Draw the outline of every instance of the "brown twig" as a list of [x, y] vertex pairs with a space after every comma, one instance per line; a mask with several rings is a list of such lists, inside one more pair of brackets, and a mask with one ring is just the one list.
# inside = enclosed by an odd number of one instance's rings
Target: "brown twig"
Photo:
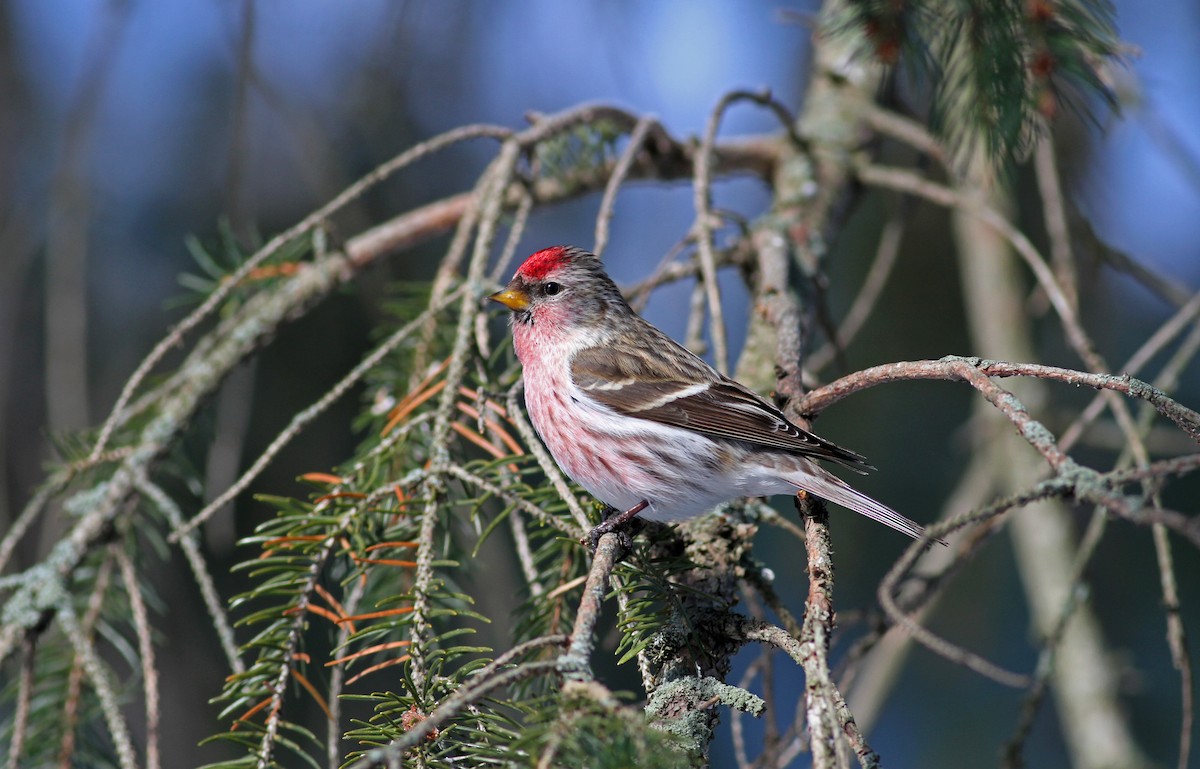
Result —
[[488, 675], [478, 675], [479, 682], [463, 687], [442, 701], [430, 715], [416, 723], [401, 736], [385, 747], [369, 751], [351, 765], [347, 769], [370, 769], [374, 767], [400, 767], [403, 754], [424, 740], [435, 730], [439, 729], [469, 706], [484, 699], [493, 692], [524, 680], [554, 673], [559, 663], [555, 660], [529, 662], [500, 672], [490, 671]]
[[859, 290], [846, 314], [838, 325], [834, 337], [807, 358], [806, 369], [815, 372], [821, 370], [835, 360], [841, 364], [844, 350], [853, 340], [872, 314], [887, 283], [899, 254], [904, 231], [911, 213], [909, 206], [903, 200], [895, 213], [884, 224], [874, 258]]
[[138, 644], [138, 654], [141, 670], [145, 716], [146, 742], [145, 757], [147, 769], [156, 769], [160, 767], [159, 734], [160, 711], [158, 669], [156, 663], [152, 636], [153, 632], [133, 561], [123, 548], [115, 548], [114, 553], [130, 604], [131, 613]]
[[1160, 586], [1166, 618], [1167, 630], [1166, 637], [1173, 665], [1180, 673], [1180, 718], [1177, 769], [1186, 769], [1189, 765], [1195, 711], [1193, 687], [1194, 683], [1193, 668], [1181, 611], [1181, 604], [1169, 541], [1162, 526], [1154, 526], [1153, 531], [1157, 563], [1160, 577]]
[[802, 663], [805, 673], [807, 696], [806, 720], [814, 766], [833, 766], [835, 758], [834, 738], [837, 733], [836, 688], [831, 676], [828, 657], [834, 618], [832, 589], [834, 572], [826, 513], [823, 504], [810, 497], [797, 497], [797, 505], [805, 524], [805, 542], [809, 585], [801, 636], [804, 640]]
[[1066, 299], [1072, 306], [1078, 309], [1078, 282], [1065, 205], [1059, 177], [1056, 153], [1053, 140], [1048, 139], [1036, 142], [1034, 150], [1034, 162], [1046, 229], [1049, 241], [1052, 267]]
[[[78, 720], [84, 674], [83, 659], [80, 655], [76, 654], [73, 659], [67, 682], [67, 691], [64, 700], [62, 719], [64, 725], [58, 758], [61, 769], [70, 769], [74, 755], [76, 733], [75, 726]], [[91, 592], [81, 626], [86, 637], [90, 638], [94, 632], [101, 613], [104, 608], [106, 595], [112, 576], [115, 561], [111, 545], [93, 581]]]
[[713, 344], [714, 364], [719, 372], [729, 373], [727, 335], [719, 286], [717, 280], [712, 227], [714, 218], [711, 199], [712, 169], [717, 135], [722, 118], [730, 106], [740, 101], [747, 101], [767, 107], [778, 117], [794, 141], [799, 141], [795, 133], [794, 120], [786, 108], [772, 97], [769, 91], [734, 90], [723, 95], [710, 114], [697, 154], [694, 177], [694, 204], [696, 216], [692, 229], [697, 247], [697, 257], [700, 267], [701, 280], [711, 317], [710, 332]]
[[812, 414], [817, 413], [853, 393], [888, 382], [931, 379], [972, 381], [975, 372], [991, 377], [1029, 376], [1074, 385], [1081, 385], [1115, 392], [1144, 400], [1193, 438], [1200, 441], [1200, 413], [1182, 405], [1148, 383], [1126, 376], [1092, 373], [1040, 364], [1018, 363], [952, 356], [938, 360], [892, 363], [866, 369], [847, 376], [809, 393], [797, 404], [800, 412]]
[[[606, 185], [596, 219], [593, 252], [597, 257], [601, 257], [607, 245], [611, 220], [615, 210], [615, 201], [621, 185], [626, 181], [638, 153], [643, 151], [643, 146], [652, 130], [656, 130], [657, 120], [648, 116], [642, 116], [637, 122], [630, 134], [626, 148], [619, 157]], [[657, 127], [658, 132], [662, 131], [661, 127]]]
[[11, 725], [10, 743], [6, 764], [7, 769], [18, 769], [26, 739], [35, 679], [37, 634], [26, 632], [22, 645], [20, 672], [14, 713]]
[[608, 591], [609, 581], [621, 550], [619, 537], [612, 532], [600, 537], [579, 605], [568, 648], [559, 660], [559, 669], [562, 673], [565, 681], [585, 682], [593, 679], [591, 656], [595, 642], [595, 628], [599, 617], [604, 595]]
[[200, 306], [181, 321], [159, 342], [135, 370], [124, 386], [92, 449], [91, 457], [95, 458], [104, 451], [113, 432], [122, 422], [126, 404], [153, 368], [173, 349], [182, 343], [183, 337], [211, 315], [251, 272], [294, 239], [312, 231], [333, 214], [360, 197], [371, 188], [417, 160], [459, 142], [482, 137], [503, 138], [511, 133], [508, 129], [494, 126], [474, 125], [453, 130], [415, 146], [376, 168], [297, 224], [274, 237], [246, 261], [211, 293]]

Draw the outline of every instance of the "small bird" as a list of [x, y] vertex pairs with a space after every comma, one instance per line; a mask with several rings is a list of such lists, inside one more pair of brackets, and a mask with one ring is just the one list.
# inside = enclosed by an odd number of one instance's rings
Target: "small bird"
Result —
[[717, 504], [741, 497], [808, 492], [848, 508], [917, 539], [923, 530], [918, 524], [854, 489], [813, 460], [829, 460], [861, 473], [870, 468], [861, 457], [792, 424], [783, 413], [753, 391], [723, 375], [634, 312], [594, 255], [576, 247], [554, 246], [529, 255], [506, 288], [488, 297], [510, 309], [514, 348], [523, 368], [526, 409], [535, 429], [562, 470], [600, 501], [620, 511], [620, 523], [638, 515], [650, 520], [674, 522], [706, 512]]

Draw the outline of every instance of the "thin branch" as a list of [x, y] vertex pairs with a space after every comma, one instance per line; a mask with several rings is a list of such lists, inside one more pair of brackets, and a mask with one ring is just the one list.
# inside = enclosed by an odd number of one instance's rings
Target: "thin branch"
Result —
[[899, 207], [888, 219], [883, 228], [873, 261], [863, 282], [848, 311], [837, 327], [835, 337], [811, 355], [806, 362], [806, 368], [812, 371], [820, 371], [835, 359], [841, 359], [844, 350], [853, 340], [872, 314], [887, 283], [900, 251], [900, 247], [911, 212], [903, 200]]
[[1178, 280], [1162, 275], [1130, 256], [1105, 243], [1085, 222], [1085, 236], [1090, 236], [1096, 259], [1115, 271], [1126, 275], [1167, 302], [1176, 306], [1180, 306], [1186, 303], [1192, 295], [1192, 290], [1181, 284]]
[[721, 120], [729, 107], [738, 101], [748, 101], [767, 107], [778, 117], [794, 141], [798, 142], [795, 132], [794, 119], [783, 105], [773, 98], [768, 90], [758, 91], [735, 90], [727, 93], [720, 98], [709, 117], [695, 162], [693, 199], [696, 216], [692, 231], [696, 243], [701, 279], [711, 317], [711, 334], [715, 369], [723, 373], [729, 373], [729, 365], [727, 335], [719, 286], [717, 279], [712, 227], [714, 218], [711, 189], [713, 174], [714, 149]]
[[981, 509], [930, 527], [923, 538], [910, 545], [881, 581], [877, 591], [877, 599], [890, 620], [905, 629], [912, 638], [927, 648], [952, 662], [963, 666], [999, 683], [1017, 688], [1025, 688], [1031, 682], [1028, 676], [1007, 670], [935, 634], [914, 620], [896, 601], [896, 589], [903, 576], [908, 574], [933, 537], [940, 536], [968, 521], [983, 521], [1035, 500], [1064, 493], [1060, 486], [1043, 483], [1032, 490], [997, 501]]
[[823, 503], [812, 498], [797, 496], [796, 506], [804, 521], [809, 588], [806, 601], [802, 635], [805, 647], [802, 660], [808, 697], [806, 715], [814, 767], [832, 767], [835, 760], [836, 715], [834, 705], [836, 687], [831, 678], [828, 656], [834, 619], [832, 591], [834, 573], [828, 527], [828, 516]]
[[[245, 672], [245, 666], [241, 658], [228, 617], [224, 601], [218, 593], [194, 532], [190, 532], [179, 537], [178, 542], [200, 591], [203, 602], [214, 627], [231, 672], [238, 674]], [[184, 524], [182, 512], [173, 499], [160, 487], [143, 476], [136, 481], [136, 489], [151, 502], [166, 519], [172, 528], [177, 530]]]
[[600, 538], [587, 579], [571, 635], [570, 645], [559, 661], [560, 669], [566, 681], [586, 682], [592, 680], [591, 657], [595, 642], [595, 627], [598, 620], [604, 595], [608, 590], [609, 580], [621, 549], [619, 538], [616, 534], [608, 533]]
[[[701, 268], [697, 260], [673, 261], [673, 257], [683, 250], [692, 242], [693, 238], [688, 236], [674, 246], [666, 255], [658, 267], [649, 276], [626, 288], [622, 292], [634, 309], [640, 312], [653, 291], [662, 286], [693, 278], [700, 278]], [[717, 250], [715, 264], [718, 269], [731, 266], [746, 267], [752, 260], [748, 244], [744, 241], [739, 241], [729, 248]]]
[[1034, 725], [1036, 717], [1050, 687], [1056, 658], [1065, 635], [1068, 623], [1076, 614], [1076, 610], [1087, 600], [1088, 588], [1084, 580], [1084, 572], [1095, 553], [1106, 527], [1106, 517], [1098, 509], [1094, 514], [1076, 552], [1070, 581], [1071, 587], [1067, 592], [1058, 615], [1050, 631], [1041, 642], [1042, 647], [1035, 669], [1033, 682], [1022, 703], [1013, 737], [1008, 742], [1003, 752], [1004, 760], [1002, 766], [1006, 769], [1018, 769], [1025, 764], [1022, 755], [1023, 747]]
[[[333, 665], [329, 677], [329, 691], [328, 704], [331, 713], [326, 730], [326, 757], [328, 769], [338, 769], [344, 762], [340, 744], [345, 727], [340, 718], [343, 699], [340, 695], [344, 690], [346, 671], [346, 665]], [[367, 589], [367, 580], [356, 580], [344, 598], [344, 606], [346, 615], [353, 615], [357, 613], [359, 605]], [[353, 631], [353, 622], [339, 622], [337, 637], [333, 649], [344, 649]]]
[[685, 334], [683, 338], [683, 346], [697, 355], [703, 355], [706, 347], [703, 337], [704, 323], [706, 312], [706, 289], [702, 280], [693, 285], [690, 297]]
[[32, 524], [42, 515], [50, 499], [62, 491], [66, 484], [65, 474], [57, 474], [46, 481], [26, 503], [21, 512], [13, 522], [0, 542], [0, 575], [3, 573], [17, 545], [27, 532]]
[[18, 769], [19, 764], [27, 734], [30, 709], [34, 685], [34, 678], [36, 666], [36, 650], [37, 634], [27, 631], [23, 640], [19, 681], [15, 709], [11, 726], [10, 746], [6, 765], [7, 769]]
[[509, 526], [515, 546], [517, 559], [521, 572], [532, 597], [536, 599], [544, 595], [546, 590], [539, 578], [534, 555], [521, 511], [515, 509], [509, 512], [508, 519]]
[[398, 171], [426, 156], [458, 143], [476, 138], [506, 138], [512, 133], [508, 128], [485, 125], [472, 125], [453, 130], [416, 145], [374, 169], [295, 225], [274, 237], [246, 261], [211, 293], [202, 304], [174, 327], [151, 351], [126, 382], [108, 418], [102, 427], [91, 454], [93, 459], [103, 452], [113, 432], [123, 422], [125, 406], [149, 373], [172, 349], [181, 344], [184, 336], [211, 315], [221, 304], [255, 269], [294, 239], [312, 231], [328, 218]]
[[484, 478], [455, 463], [451, 463], [443, 469], [446, 473], [474, 486], [512, 506], [533, 516], [541, 523], [552, 527], [570, 537], [580, 537], [583, 531], [569, 526], [558, 516], [552, 515], [539, 506], [534, 504], [511, 492], [507, 491]]
[[1068, 223], [1057, 163], [1056, 152], [1053, 140], [1045, 139], [1036, 143], [1034, 150], [1034, 163], [1046, 229], [1050, 245], [1051, 261], [1055, 275], [1067, 300], [1074, 308], [1078, 309], [1078, 282]]
[[1181, 604], [1169, 540], [1164, 527], [1157, 525], [1152, 528], [1160, 580], [1160, 586], [1166, 617], [1166, 635], [1173, 665], [1180, 673], [1180, 719], [1177, 769], [1186, 769], [1189, 765], [1193, 727], [1195, 715], [1193, 668], [1181, 611]]
[[[294, 609], [294, 616], [287, 635], [278, 648], [280, 661], [274, 680], [266, 685], [271, 695], [266, 711], [267, 715], [256, 755], [256, 767], [264, 769], [275, 765], [274, 752], [283, 720], [282, 716], [284, 699], [289, 689], [288, 684], [292, 678], [299, 650], [308, 621], [308, 608], [317, 583], [321, 578], [326, 563], [340, 543], [338, 534], [331, 534], [325, 538], [312, 558], [303, 582], [294, 593], [298, 596]], [[331, 531], [340, 532], [345, 530], [351, 517], [357, 510], [351, 510], [342, 515], [341, 519]]]
[[529, 216], [533, 208], [534, 199], [525, 186], [517, 186], [518, 193], [516, 207], [508, 237], [502, 250], [501, 255], [490, 274], [490, 284], [496, 284], [501, 283], [527, 225]]
[[1075, 309], [1066, 296], [1049, 266], [1026, 236], [997, 211], [977, 196], [963, 193], [928, 180], [915, 173], [902, 169], [865, 165], [857, 169], [858, 178], [866, 184], [892, 189], [917, 195], [943, 206], [965, 210], [993, 228], [1008, 241], [1034, 274], [1039, 286], [1044, 290], [1060, 319], [1068, 341], [1092, 371], [1100, 371], [1106, 368], [1096, 352], [1094, 345], [1084, 330]]
[[711, 209], [712, 155], [721, 119], [728, 106], [739, 100], [751, 98], [749, 92], [735, 91], [723, 95], [709, 117], [696, 162], [693, 199], [696, 217], [693, 227], [701, 276], [712, 319], [711, 326], [715, 366], [721, 373], [729, 373], [729, 367], [726, 331], [719, 286], [717, 282], [712, 229], [713, 214]]
[[854, 751], [862, 769], [879, 769], [881, 765], [881, 760], [879, 756], [870, 746], [859, 728], [854, 716], [845, 701], [840, 691], [835, 689], [837, 717], [843, 733], [846, 737], [849, 745]]
[[555, 672], [559, 663], [555, 660], [531, 662], [484, 677], [477, 683], [463, 687], [447, 698], [427, 717], [415, 724], [400, 737], [385, 747], [368, 751], [347, 769], [371, 769], [375, 767], [398, 767], [404, 753], [427, 738], [435, 729], [439, 729], [451, 719], [473, 704], [482, 700], [493, 692], [521, 681]]
[[[855, 704], [854, 712], [859, 723], [869, 731], [882, 710], [888, 693], [897, 680], [914, 640], [904, 632], [892, 632], [894, 625], [878, 622], [878, 627], [852, 645], [843, 656], [841, 664], [843, 672], [839, 678], [842, 688]], [[898, 587], [897, 603], [918, 623], [932, 611], [946, 588], [1000, 528], [999, 518], [980, 521], [970, 529], [945, 536], [952, 546], [925, 549], [911, 573], [921, 575], [906, 581]], [[947, 495], [941, 506], [938, 520], [943, 520], [962, 510], [973, 510], [982, 506], [992, 494], [994, 483], [994, 461], [984, 453], [973, 451], [969, 465], [961, 472], [957, 486]]]
[[57, 617], [76, 654], [82, 661], [82, 665], [97, 696], [108, 728], [108, 735], [112, 742], [122, 769], [137, 769], [136, 755], [127, 723], [121, 712], [120, 703], [103, 663], [76, 617], [68, 597], [64, 595], [57, 609]]
[[[1197, 293], [1147, 339], [1120, 369], [1126, 375], [1134, 375], [1156, 355], [1200, 316], [1200, 293]], [[1084, 431], [1100, 414], [1105, 403], [1098, 395], [1080, 412], [1080, 416], [1064, 432], [1060, 443], [1066, 451], [1081, 438]], [[1174, 388], [1160, 384], [1159, 388], [1169, 390]], [[1200, 328], [1193, 326], [1193, 336]]]
[[[72, 665], [67, 677], [67, 690], [64, 698], [59, 763], [60, 769], [71, 769], [75, 751], [76, 727], [80, 711], [81, 693], [85, 672], [82, 658], [77, 654], [73, 656]], [[105, 599], [114, 568], [115, 559], [113, 549], [119, 545], [113, 544], [108, 549], [94, 580], [88, 602], [86, 611], [81, 624], [86, 639], [90, 639], [93, 635], [101, 614], [105, 606]]]
[[156, 769], [160, 766], [159, 745], [159, 725], [161, 717], [159, 698], [158, 670], [156, 664], [151, 624], [133, 562], [126, 551], [118, 546], [114, 552], [130, 604], [132, 619], [138, 643], [138, 656], [141, 664], [146, 736], [146, 769]]
[[519, 192], [512, 221], [507, 238], [491, 275], [493, 283], [500, 283], [504, 272], [516, 253], [516, 249], [525, 231], [534, 202], [526, 187], [522, 186], [515, 187]]
[[842, 378], [807, 394], [797, 406], [802, 413], [815, 414], [853, 393], [888, 382], [931, 379], [972, 381], [965, 368], [970, 368], [990, 377], [1030, 376], [1064, 383], [1109, 390], [1145, 401], [1194, 439], [1200, 440], [1200, 413], [1182, 405], [1148, 383], [1132, 377], [1093, 373], [1039, 364], [1010, 362], [955, 356], [948, 356], [939, 360], [892, 363], [865, 369]]
[[950, 173], [954, 170], [949, 162], [942, 142], [927, 129], [925, 125], [905, 116], [886, 109], [873, 102], [862, 102], [859, 108], [861, 116], [872, 129], [881, 134], [893, 138], [906, 144], [934, 160], [944, 169]]
[[656, 119], [650, 116], [641, 116], [629, 136], [627, 145], [618, 160], [606, 185], [596, 219], [593, 252], [597, 257], [601, 257], [607, 245], [611, 220], [615, 210], [615, 201], [620, 188], [628, 176], [637, 154], [643, 150], [643, 146], [651, 130], [658, 126]]
[[294, 415], [287, 425], [239, 478], [181, 527], [174, 530], [170, 536], [170, 541], [176, 542], [207, 520], [248, 487], [283, 449], [309, 425], [325, 412], [378, 365], [380, 361], [409, 339], [414, 330], [446, 307], [463, 292], [465, 286], [460, 286], [448, 295], [442, 302], [430, 306], [418, 316], [404, 325], [368, 354], [348, 373], [315, 402]]

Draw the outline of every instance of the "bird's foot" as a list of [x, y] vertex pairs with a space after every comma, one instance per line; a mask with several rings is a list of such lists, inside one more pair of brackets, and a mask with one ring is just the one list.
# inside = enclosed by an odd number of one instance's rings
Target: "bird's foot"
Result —
[[616, 533], [619, 539], [619, 546], [623, 554], [632, 548], [632, 534], [636, 533], [635, 527], [642, 522], [635, 517], [648, 506], [648, 500], [643, 500], [624, 512], [617, 512], [616, 508], [608, 507], [606, 511], [605, 520], [590, 531], [587, 538], [587, 545], [590, 553], [594, 554], [598, 546], [600, 538], [607, 533]]

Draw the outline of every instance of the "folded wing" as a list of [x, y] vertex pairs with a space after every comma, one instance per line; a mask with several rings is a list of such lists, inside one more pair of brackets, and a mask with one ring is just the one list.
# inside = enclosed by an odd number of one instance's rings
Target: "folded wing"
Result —
[[622, 414], [694, 431], [713, 437], [744, 442], [758, 446], [814, 458], [834, 461], [860, 472], [870, 468], [861, 456], [804, 430], [791, 423], [780, 411], [757, 394], [714, 370], [706, 363], [653, 328], [648, 326], [673, 353], [669, 358], [652, 356], [642, 349], [631, 350], [600, 346], [579, 351], [571, 360], [571, 372], [574, 383], [596, 401]]

